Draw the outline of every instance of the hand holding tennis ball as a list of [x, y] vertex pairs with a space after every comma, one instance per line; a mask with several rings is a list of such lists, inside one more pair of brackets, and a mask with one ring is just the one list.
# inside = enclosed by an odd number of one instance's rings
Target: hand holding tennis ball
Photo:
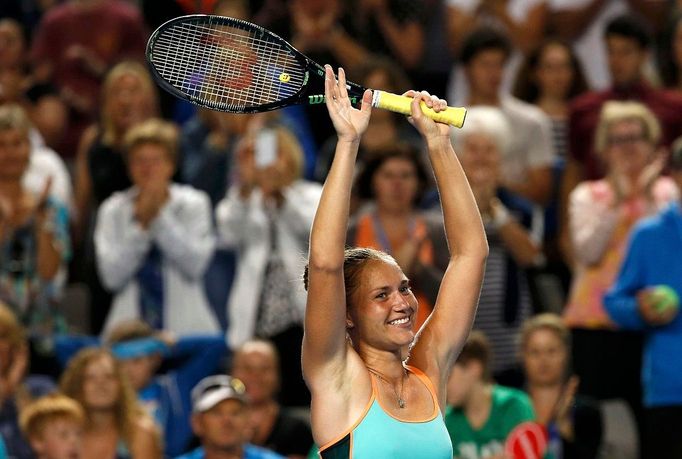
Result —
[[639, 304], [640, 313], [646, 322], [652, 325], [664, 325], [669, 323], [677, 316], [679, 309], [679, 298], [675, 290], [666, 285], [659, 285], [639, 292], [637, 296]]

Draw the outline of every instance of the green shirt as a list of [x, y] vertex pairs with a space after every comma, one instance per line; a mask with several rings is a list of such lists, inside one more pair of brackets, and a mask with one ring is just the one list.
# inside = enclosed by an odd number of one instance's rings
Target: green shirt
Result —
[[535, 414], [529, 397], [520, 390], [494, 385], [492, 392], [492, 403], [490, 415], [484, 425], [479, 430], [474, 430], [470, 425], [462, 409], [448, 406], [446, 410], [445, 423], [453, 444], [454, 459], [484, 459], [503, 451], [506, 437], [519, 423], [535, 420]]

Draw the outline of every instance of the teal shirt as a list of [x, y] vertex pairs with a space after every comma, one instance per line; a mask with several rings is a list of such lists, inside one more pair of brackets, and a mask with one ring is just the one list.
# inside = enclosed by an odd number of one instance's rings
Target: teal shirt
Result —
[[523, 392], [519, 390], [495, 385], [492, 392], [492, 404], [490, 414], [485, 424], [478, 430], [473, 429], [466, 418], [462, 409], [449, 406], [446, 410], [445, 422], [452, 441], [455, 459], [484, 459], [499, 453], [503, 451], [506, 438], [513, 429], [520, 423], [535, 420], [535, 414], [529, 397]]
[[321, 449], [320, 455], [324, 459], [452, 459], [452, 445], [440, 411], [438, 407], [438, 400], [430, 381], [421, 371], [412, 367], [407, 367], [409, 371], [417, 376], [426, 386], [432, 395], [434, 406], [433, 414], [423, 421], [403, 421], [392, 416], [383, 409], [377, 399], [376, 383], [372, 375], [372, 393], [368, 409], [355, 426], [339, 440]]

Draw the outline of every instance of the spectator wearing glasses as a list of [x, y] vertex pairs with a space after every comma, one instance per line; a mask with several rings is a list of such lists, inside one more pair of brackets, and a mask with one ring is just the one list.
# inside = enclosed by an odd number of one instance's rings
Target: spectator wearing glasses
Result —
[[[679, 352], [682, 341], [682, 319], [679, 313], [679, 307], [667, 307], [655, 306], [660, 301], [656, 287], [664, 285], [674, 290], [678, 298], [682, 295], [682, 266], [677, 255], [682, 249], [682, 212], [679, 199], [657, 215], [641, 222], [633, 231], [623, 265], [614, 285], [605, 298], [605, 307], [611, 319], [623, 328], [642, 331], [646, 337], [644, 348], [642, 376], [645, 412], [644, 421], [644, 457], [682, 457], [682, 439], [678, 430], [667, 426], [682, 425], [682, 358]], [[678, 187], [682, 188], [682, 138], [674, 143], [671, 163], [672, 175]]]
[[193, 413], [191, 420], [193, 431], [199, 438], [202, 446], [176, 459], [284, 459], [284, 457], [271, 451], [249, 444], [248, 439], [250, 434], [249, 411], [249, 405], [244, 384], [238, 379], [225, 375], [217, 375], [202, 379], [192, 390]]
[[605, 179], [581, 182], [570, 195], [568, 208], [569, 230], [575, 258], [573, 282], [568, 302], [563, 315], [568, 326], [572, 329], [574, 370], [580, 381], [579, 392], [599, 399], [624, 398], [637, 411], [640, 406], [640, 387], [639, 378], [642, 339], [638, 332], [619, 330], [618, 324], [613, 322], [604, 308], [603, 296], [613, 283], [621, 263], [631, 228], [640, 218], [652, 214], [677, 197], [678, 192], [671, 178], [659, 176], [667, 158], [657, 148], [661, 139], [661, 128], [653, 113], [639, 102], [609, 101], [603, 107], [595, 137], [595, 148], [606, 165], [607, 173]]

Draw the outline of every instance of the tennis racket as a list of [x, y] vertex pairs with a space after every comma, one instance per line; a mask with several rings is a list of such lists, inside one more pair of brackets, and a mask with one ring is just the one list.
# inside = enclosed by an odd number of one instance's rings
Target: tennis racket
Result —
[[[160, 86], [175, 96], [202, 107], [233, 113], [250, 113], [268, 111], [296, 104], [316, 105], [325, 103], [324, 89], [325, 69], [301, 53], [279, 36], [257, 25], [238, 19], [212, 15], [188, 15], [169, 20], [152, 33], [147, 45], [146, 54], [155, 78]], [[412, 98], [376, 90], [373, 94], [372, 106], [408, 115]], [[466, 113], [464, 108], [448, 108], [437, 113], [422, 103], [422, 110], [432, 119], [458, 127], [462, 127]], [[347, 81], [348, 94], [352, 104], [358, 105], [366, 88]]]

